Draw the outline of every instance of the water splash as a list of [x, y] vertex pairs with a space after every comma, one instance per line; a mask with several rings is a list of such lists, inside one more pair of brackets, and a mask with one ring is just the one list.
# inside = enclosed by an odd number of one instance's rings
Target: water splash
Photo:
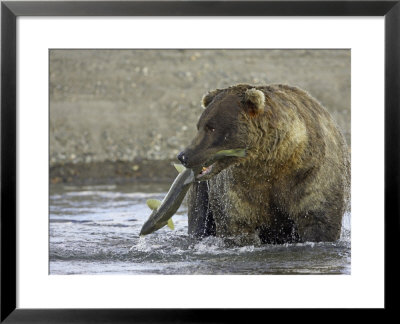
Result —
[[142, 237], [138, 236], [141, 227], [149, 215], [145, 197], [164, 196], [164, 192], [146, 191], [129, 187], [106, 190], [93, 187], [89, 190], [75, 191], [58, 191], [50, 196], [50, 274], [254, 274], [339, 273], [346, 274], [350, 273], [350, 213], [343, 218], [342, 240], [332, 243], [314, 243], [310, 242], [294, 244], [274, 245], [251, 244], [244, 246], [236, 246], [231, 244], [230, 238], [208, 237], [202, 240], [192, 239], [187, 233], [187, 207], [184, 203], [174, 217], [175, 230], [171, 231], [166, 227], [150, 235]]

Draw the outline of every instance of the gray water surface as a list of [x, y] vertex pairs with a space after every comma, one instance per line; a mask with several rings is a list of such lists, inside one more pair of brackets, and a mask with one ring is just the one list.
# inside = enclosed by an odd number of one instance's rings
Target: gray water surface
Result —
[[147, 199], [163, 199], [170, 184], [133, 184], [120, 186], [113, 185], [78, 187], [57, 185], [50, 188], [49, 248], [49, 274], [252, 274], [350, 274], [351, 247], [350, 249], [350, 214], [344, 216], [341, 240], [333, 243], [303, 243], [299, 244], [232, 246], [220, 238], [213, 237], [197, 240], [190, 238], [187, 234], [187, 207], [185, 201], [173, 218], [175, 230], [165, 227], [147, 236], [139, 237], [140, 229], [151, 213], [146, 204]]

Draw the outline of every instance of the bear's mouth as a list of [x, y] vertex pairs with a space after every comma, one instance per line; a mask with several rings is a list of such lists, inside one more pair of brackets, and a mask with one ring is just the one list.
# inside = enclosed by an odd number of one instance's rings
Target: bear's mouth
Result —
[[207, 180], [217, 174], [221, 171], [229, 166], [237, 160], [237, 158], [242, 158], [246, 156], [246, 149], [230, 149], [226, 150], [222, 150], [213, 155], [211, 159], [207, 160], [200, 170], [196, 175], [196, 179], [201, 180]]
[[212, 172], [213, 166], [216, 164], [214, 163], [212, 164], [207, 167], [203, 166], [201, 170], [197, 176], [195, 177], [198, 179], [200, 179], [205, 176], [210, 174]]

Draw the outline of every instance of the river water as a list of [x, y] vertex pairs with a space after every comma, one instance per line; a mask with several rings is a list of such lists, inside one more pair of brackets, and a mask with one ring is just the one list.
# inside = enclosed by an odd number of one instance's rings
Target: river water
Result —
[[173, 219], [176, 229], [170, 230], [167, 226], [148, 236], [139, 237], [139, 231], [151, 212], [145, 203], [147, 199], [163, 199], [170, 184], [151, 184], [112, 185], [79, 187], [60, 185], [50, 186], [49, 245], [49, 274], [64, 274], [203, 274], [351, 274], [350, 214], [344, 216], [341, 239], [333, 243], [311, 243], [271, 245], [231, 246], [219, 238], [211, 237], [200, 240], [191, 239], [187, 234], [187, 206], [184, 202]]

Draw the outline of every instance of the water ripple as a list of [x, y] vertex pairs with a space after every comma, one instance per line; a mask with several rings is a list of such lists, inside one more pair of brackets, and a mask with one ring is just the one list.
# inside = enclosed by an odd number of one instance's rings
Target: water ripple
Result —
[[145, 191], [136, 185], [132, 187], [109, 186], [78, 188], [66, 188], [51, 191], [49, 232], [50, 248], [50, 274], [326, 274], [330, 273], [350, 274], [351, 246], [350, 214], [345, 216], [341, 239], [332, 243], [315, 243], [311, 242], [279, 245], [269, 245], [253, 244], [245, 246], [233, 246], [231, 240], [213, 237], [197, 240], [187, 236], [187, 207], [185, 201], [173, 218], [176, 230], [172, 231], [165, 227], [148, 236], [139, 237], [140, 228], [151, 213], [146, 204], [146, 199], [150, 198], [163, 199], [165, 192], [152, 191], [147, 183]]

